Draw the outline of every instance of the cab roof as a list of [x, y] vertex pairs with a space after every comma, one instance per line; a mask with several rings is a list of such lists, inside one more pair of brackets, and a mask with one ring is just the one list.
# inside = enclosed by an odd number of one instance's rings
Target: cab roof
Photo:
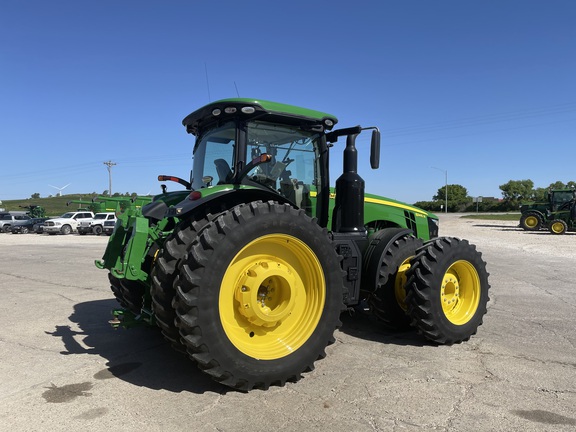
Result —
[[185, 117], [182, 123], [186, 128], [188, 133], [197, 135], [200, 129], [213, 122], [232, 118], [257, 119], [280, 123], [322, 128], [322, 131], [331, 129], [338, 121], [336, 117], [327, 113], [291, 105], [258, 99], [242, 98], [230, 98], [212, 102], [202, 107]]

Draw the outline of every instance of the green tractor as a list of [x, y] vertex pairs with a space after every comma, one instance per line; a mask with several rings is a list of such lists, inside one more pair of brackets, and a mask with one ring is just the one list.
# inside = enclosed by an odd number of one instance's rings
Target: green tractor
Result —
[[550, 218], [549, 217], [551, 213], [564, 210], [570, 207], [570, 203], [574, 199], [576, 192], [574, 189], [550, 189], [547, 194], [548, 202], [537, 202], [526, 204], [520, 206], [521, 215], [520, 220], [520, 227], [525, 230], [530, 231], [537, 231], [549, 225]]
[[[123, 308], [114, 312], [113, 325], [127, 327], [143, 322], [157, 325], [173, 347], [188, 354], [202, 370], [222, 384], [244, 391], [297, 381], [303, 372], [313, 370], [315, 361], [325, 356], [325, 348], [333, 342], [341, 312], [356, 307], [369, 310], [386, 324], [398, 328], [414, 326], [422, 335], [437, 344], [453, 344], [470, 339], [482, 322], [489, 297], [488, 273], [480, 252], [466, 240], [438, 236], [438, 218], [424, 210], [387, 198], [364, 193], [365, 183], [357, 172], [358, 156], [355, 140], [362, 131], [372, 130], [370, 160], [373, 170], [379, 167], [380, 134], [377, 128], [354, 127], [332, 130], [338, 119], [326, 113], [268, 101], [238, 98], [215, 101], [193, 112], [182, 121], [188, 133], [195, 136], [193, 168], [189, 181], [170, 176], [159, 175], [159, 181], [175, 181], [186, 189], [168, 193], [167, 188], [141, 209], [130, 208], [120, 216], [98, 268], [108, 269], [112, 290]], [[344, 151], [343, 172], [331, 190], [329, 174], [329, 149], [346, 136]]]
[[42, 206], [38, 205], [30, 205], [26, 206], [20, 206], [18, 207], [23, 208], [28, 210], [26, 213], [32, 218], [44, 218], [46, 215], [45, 209]]

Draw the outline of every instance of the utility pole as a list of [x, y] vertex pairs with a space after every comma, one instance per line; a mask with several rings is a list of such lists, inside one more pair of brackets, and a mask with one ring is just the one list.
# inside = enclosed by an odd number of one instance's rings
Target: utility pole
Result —
[[447, 174], [447, 170], [442, 169], [435, 167], [430, 167], [445, 173], [445, 213], [447, 213], [448, 205], [448, 191]]
[[109, 175], [109, 196], [112, 196], [112, 176], [111, 172], [112, 170], [112, 166], [116, 165], [116, 163], [115, 163], [110, 160], [106, 162], [103, 162], [107, 167]]

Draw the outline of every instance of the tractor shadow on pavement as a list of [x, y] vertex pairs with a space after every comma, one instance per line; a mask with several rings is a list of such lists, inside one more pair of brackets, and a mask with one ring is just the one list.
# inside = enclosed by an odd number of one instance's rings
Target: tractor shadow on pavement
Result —
[[156, 327], [138, 327], [127, 330], [122, 328], [114, 330], [108, 322], [112, 318], [111, 311], [119, 306], [115, 299], [93, 301], [76, 304], [67, 324], [56, 326], [55, 331], [45, 333], [62, 339], [63, 347], [62, 355], [96, 355], [106, 360], [104, 367], [93, 376], [95, 380], [111, 379], [118, 378], [141, 387], [178, 393], [187, 392], [201, 394], [207, 392], [223, 394], [231, 389], [219, 384], [200, 371], [194, 362], [184, 354], [176, 352], [163, 337]]
[[[128, 329], [119, 328], [115, 330], [108, 322], [112, 318], [111, 311], [119, 306], [115, 299], [92, 301], [76, 304], [68, 322], [58, 325], [51, 331], [44, 331], [49, 335], [61, 339], [63, 348], [60, 355], [74, 356], [96, 355], [105, 360], [102, 368], [93, 375], [94, 380], [120, 379], [137, 386], [157, 390], [164, 390], [176, 393], [186, 392], [201, 394], [209, 392], [223, 394], [233, 390], [214, 381], [199, 370], [194, 362], [185, 355], [174, 351], [156, 327], [139, 327]], [[352, 316], [348, 313], [343, 313], [341, 317], [343, 324], [340, 331], [350, 336], [374, 342], [407, 346], [419, 346], [434, 345], [419, 335], [415, 330], [399, 331], [388, 329], [371, 316], [359, 311]]]
[[348, 335], [361, 339], [378, 343], [420, 347], [425, 346], [435, 346], [437, 345], [429, 341], [422, 336], [413, 328], [402, 330], [393, 329], [386, 326], [379, 321], [373, 316], [365, 312], [357, 312], [352, 315], [346, 312], [341, 315], [342, 326], [339, 330]]
[[471, 226], [475, 227], [486, 228], [490, 228], [495, 229], [499, 231], [524, 231], [518, 226], [505, 225], [495, 224], [490, 224], [484, 223], [486, 224], [474, 224]]
[[[538, 231], [530, 231], [524, 230], [518, 226], [503, 225], [495, 224], [475, 224], [471, 226], [482, 228], [491, 228], [498, 231], [516, 232], [520, 232], [526, 235], [543, 235], [547, 236], [554, 235], [547, 229], [542, 229]], [[576, 235], [576, 232], [567, 232], [562, 235]]]

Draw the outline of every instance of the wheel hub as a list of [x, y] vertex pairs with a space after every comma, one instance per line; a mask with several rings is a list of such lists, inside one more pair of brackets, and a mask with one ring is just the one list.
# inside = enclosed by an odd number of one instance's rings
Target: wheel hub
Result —
[[442, 306], [445, 310], [449, 310], [453, 309], [458, 301], [460, 288], [458, 280], [454, 275], [446, 274], [442, 283], [441, 292]]
[[298, 284], [297, 275], [288, 267], [282, 263], [271, 260], [262, 260], [249, 267], [241, 278], [235, 292], [235, 298], [239, 304], [238, 311], [253, 324], [265, 327], [272, 327], [278, 324], [291, 314], [295, 303], [295, 297], [292, 288]]

